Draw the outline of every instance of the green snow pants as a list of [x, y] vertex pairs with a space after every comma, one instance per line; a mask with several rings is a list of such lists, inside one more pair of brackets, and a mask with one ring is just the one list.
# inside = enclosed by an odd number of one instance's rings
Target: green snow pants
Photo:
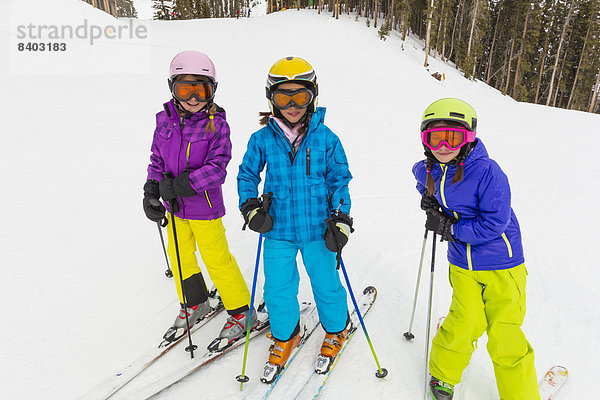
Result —
[[493, 363], [497, 386], [501, 400], [540, 400], [534, 362], [534, 351], [521, 330], [525, 314], [525, 291], [527, 271], [524, 264], [506, 270], [470, 271], [450, 264], [449, 278], [453, 291], [451, 306], [447, 316], [433, 340], [430, 356], [429, 368], [432, 376], [454, 385], [460, 382], [462, 374], [468, 364], [478, 338], [486, 331], [488, 336], [487, 349]]

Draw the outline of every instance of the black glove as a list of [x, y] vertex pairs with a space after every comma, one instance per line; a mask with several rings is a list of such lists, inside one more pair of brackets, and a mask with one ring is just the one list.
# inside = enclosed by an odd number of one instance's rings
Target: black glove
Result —
[[442, 240], [452, 242], [456, 241], [455, 240], [452, 235], [451, 230], [451, 226], [458, 221], [453, 217], [447, 215], [443, 212], [436, 210], [428, 210], [427, 213], [427, 219], [425, 225], [426, 229], [434, 232], [440, 235]]
[[159, 187], [160, 195], [165, 201], [170, 201], [178, 197], [189, 197], [197, 194], [191, 186], [189, 179], [189, 171], [187, 170], [175, 178], [168, 177], [164, 177], [159, 183]]
[[270, 195], [267, 202], [263, 202], [260, 198], [250, 198], [245, 201], [240, 208], [242, 215], [244, 218], [245, 223], [242, 229], [244, 231], [247, 225], [250, 229], [259, 233], [265, 233], [271, 230], [273, 226], [273, 221], [271, 216], [269, 215], [268, 210], [270, 207]]
[[143, 208], [146, 215], [148, 219], [155, 222], [159, 222], [165, 218], [165, 207], [160, 203], [159, 198], [159, 182], [150, 178], [144, 185], [144, 189]]
[[435, 197], [426, 193], [422, 197], [420, 205], [421, 209], [425, 211], [434, 210], [438, 211], [442, 208], [441, 207], [439, 203]]
[[329, 251], [336, 252], [343, 250], [341, 249], [348, 243], [350, 233], [355, 231], [352, 227], [353, 223], [353, 219], [345, 213], [338, 213], [325, 220], [327, 227], [324, 237], [325, 243]]

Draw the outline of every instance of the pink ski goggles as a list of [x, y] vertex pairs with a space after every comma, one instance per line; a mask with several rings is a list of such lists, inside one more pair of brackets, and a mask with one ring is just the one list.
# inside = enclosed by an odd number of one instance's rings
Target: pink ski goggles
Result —
[[457, 150], [467, 143], [474, 142], [476, 137], [476, 132], [467, 130], [466, 128], [459, 127], [439, 126], [421, 132], [422, 143], [432, 150], [439, 150], [444, 143], [449, 150]]

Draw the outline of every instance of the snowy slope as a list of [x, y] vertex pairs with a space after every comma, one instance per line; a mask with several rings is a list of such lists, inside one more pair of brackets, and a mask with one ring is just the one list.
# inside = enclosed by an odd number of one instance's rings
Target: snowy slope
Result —
[[[241, 230], [234, 179], [248, 138], [258, 128], [257, 112], [268, 109], [263, 95], [266, 72], [274, 61], [286, 55], [303, 56], [314, 65], [320, 81], [320, 105], [328, 107], [326, 122], [342, 139], [355, 177], [351, 184], [356, 231], [344, 255], [354, 290], [375, 284], [380, 295], [366, 322], [381, 363], [391, 372], [384, 382], [374, 378], [375, 365], [361, 331], [320, 397], [324, 399], [385, 398], [416, 399], [422, 396], [424, 333], [428, 276], [423, 279], [414, 330], [417, 339], [409, 344], [400, 336], [408, 327], [424, 222], [410, 167], [423, 156], [417, 130], [423, 108], [437, 97], [458, 96], [473, 104], [479, 113], [479, 133], [490, 152], [508, 174], [512, 187], [513, 205], [522, 226], [528, 273], [528, 311], [524, 329], [535, 350], [538, 375], [554, 363], [565, 364], [572, 373], [560, 399], [585, 399], [587, 384], [595, 379], [590, 356], [598, 353], [597, 334], [600, 327], [592, 308], [600, 303], [595, 236], [600, 220], [596, 205], [600, 199], [600, 175], [593, 155], [583, 151], [600, 123], [600, 116], [518, 103], [481, 83], [468, 81], [449, 65], [432, 58], [429, 72], [422, 68], [422, 43], [410, 39], [404, 44], [395, 36], [380, 42], [375, 29], [344, 14], [338, 20], [311, 10], [292, 10], [258, 18], [187, 21], [135, 21], [149, 29], [147, 39], [100, 40], [91, 47], [85, 40], [72, 40], [64, 54], [24, 54], [16, 51], [18, 24], [81, 24], [84, 18], [99, 26], [123, 23], [77, 0], [13, 0], [0, 4], [0, 51], [10, 56], [0, 64], [1, 185], [0, 209], [5, 210], [0, 230], [0, 262], [5, 272], [0, 284], [2, 359], [0, 366], [0, 397], [10, 399], [81, 399], [94, 386], [157, 343], [178, 311], [173, 282], [163, 276], [165, 265], [156, 228], [142, 213], [141, 196], [156, 113], [169, 97], [165, 76], [172, 55], [187, 48], [209, 53], [217, 66], [219, 85], [216, 101], [227, 109], [232, 132], [233, 156], [224, 190], [229, 213], [224, 219], [232, 251], [251, 285], [257, 236]], [[240, 398], [235, 376], [241, 372], [242, 352], [238, 351], [166, 392], [162, 399], [189, 398], [192, 394], [211, 399]], [[497, 394], [483, 336], [458, 389], [457, 399], [497, 399]], [[439, 246], [434, 298], [434, 317], [445, 314], [450, 300], [444, 244]], [[246, 372], [256, 381], [266, 357], [268, 341], [262, 337], [251, 344]], [[196, 339], [198, 345], [206, 344], [223, 323], [224, 316]], [[310, 288], [305, 278], [300, 289], [302, 299], [310, 299]], [[447, 74], [443, 84], [429, 76], [436, 71]], [[302, 351], [316, 353], [318, 339]], [[286, 394], [273, 392], [273, 398], [287, 399]], [[298, 369], [310, 367], [311, 356]], [[173, 360], [187, 355], [176, 350]]]

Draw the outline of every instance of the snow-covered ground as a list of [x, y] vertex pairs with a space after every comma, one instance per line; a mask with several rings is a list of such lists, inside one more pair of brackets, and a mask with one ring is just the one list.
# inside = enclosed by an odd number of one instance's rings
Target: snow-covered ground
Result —
[[[165, 265], [156, 228], [143, 214], [141, 200], [156, 112], [169, 97], [165, 76], [171, 56], [184, 49], [204, 50], [215, 62], [220, 80], [216, 101], [227, 109], [232, 132], [233, 156], [224, 190], [228, 212], [224, 219], [231, 247], [250, 286], [258, 237], [253, 232], [242, 232], [234, 179], [249, 136], [259, 127], [257, 113], [268, 109], [263, 88], [268, 67], [279, 58], [294, 54], [308, 59], [316, 69], [320, 86], [319, 104], [328, 107], [326, 123], [342, 138], [354, 177], [351, 187], [356, 230], [345, 252], [345, 262], [355, 291], [375, 284], [380, 296], [365, 322], [382, 365], [390, 371], [384, 382], [374, 377], [375, 363], [360, 330], [320, 397], [324, 399], [384, 398], [415, 399], [422, 397], [427, 275], [423, 277], [412, 344], [401, 336], [408, 327], [420, 252], [424, 220], [410, 167], [423, 156], [417, 130], [423, 108], [438, 97], [457, 96], [471, 103], [479, 113], [479, 135], [510, 178], [514, 208], [522, 226], [528, 272], [528, 312], [523, 329], [535, 349], [538, 374], [557, 362], [570, 368], [570, 377], [559, 399], [589, 398], [589, 384], [596, 380], [599, 328], [596, 307], [600, 303], [596, 236], [600, 221], [600, 175], [593, 151], [600, 116], [516, 102], [480, 82], [469, 81], [447, 64], [431, 58], [429, 71], [423, 68], [422, 43], [409, 38], [403, 45], [397, 35], [380, 42], [375, 28], [344, 14], [337, 20], [312, 10], [292, 10], [254, 18], [187, 21], [132, 21], [148, 30], [146, 37], [67, 41], [67, 51], [57, 53], [17, 51], [18, 43], [48, 41], [17, 37], [19, 25], [95, 24], [103, 27], [124, 24], [78, 0], [2, 0], [0, 12], [0, 102], [1, 136], [0, 210], [4, 213], [0, 230], [0, 263], [4, 272], [0, 285], [2, 355], [0, 365], [0, 397], [4, 399], [84, 399], [89, 390], [156, 344], [179, 310], [172, 281], [163, 276]], [[239, 399], [236, 377], [241, 371], [242, 353], [239, 349], [165, 393], [163, 398]], [[474, 400], [498, 398], [483, 336], [459, 387], [456, 398]], [[434, 294], [433, 318], [445, 314], [451, 298], [443, 243], [439, 248]], [[246, 370], [255, 384], [267, 354], [267, 338], [252, 341]], [[310, 367], [322, 336], [319, 331], [303, 350], [304, 361], [295, 363], [298, 372]], [[201, 347], [219, 331], [224, 315], [194, 338]], [[305, 275], [300, 289], [303, 301], [312, 298]], [[175, 349], [171, 361], [186, 358], [188, 353]], [[430, 77], [433, 72], [446, 73], [444, 83]], [[287, 395], [276, 390], [271, 397], [286, 400]]]
[[152, 7], [153, 0], [133, 0], [134, 7], [135, 7], [138, 14], [138, 18], [148, 20], [153, 19], [154, 11]]

